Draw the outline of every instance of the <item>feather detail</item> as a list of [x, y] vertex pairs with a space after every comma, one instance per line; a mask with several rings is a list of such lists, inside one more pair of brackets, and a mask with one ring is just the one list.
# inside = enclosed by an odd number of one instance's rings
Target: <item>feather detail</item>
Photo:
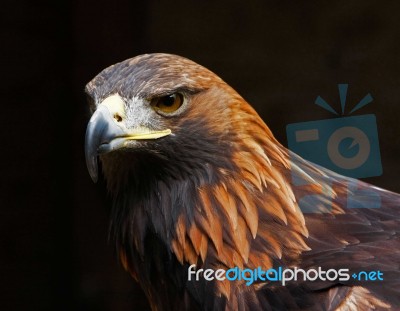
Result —
[[186, 242], [183, 249], [184, 253], [185, 261], [189, 263], [190, 264], [197, 264], [198, 262], [198, 255], [195, 250], [192, 244], [189, 240], [186, 240]]
[[189, 232], [189, 236], [195, 252], [198, 256], [200, 253], [200, 249], [201, 243], [203, 236], [203, 234], [195, 223], [190, 226]]
[[208, 245], [208, 240], [205, 235], [202, 235], [201, 239], [200, 246], [199, 250], [202, 261], [205, 262], [207, 253]]
[[218, 253], [220, 253], [223, 246], [223, 242], [222, 225], [221, 221], [218, 217], [218, 213], [214, 209], [212, 205], [209, 197], [206, 191], [199, 189], [200, 197], [202, 204], [202, 210], [206, 216], [198, 215], [197, 220], [200, 226], [212, 241]]
[[224, 279], [224, 280], [217, 283], [217, 292], [218, 296], [220, 296], [222, 295], [229, 299], [229, 298], [231, 294], [231, 283], [228, 279]]
[[181, 246], [184, 250], [186, 242], [186, 232], [185, 217], [184, 215], [180, 215], [176, 223], [176, 227], [175, 225], [176, 231], [177, 241]]
[[176, 240], [172, 240], [171, 243], [171, 248], [172, 252], [176, 255], [176, 257], [180, 263], [181, 264], [183, 264], [184, 255], [183, 252], [183, 248], [180, 243]]
[[269, 216], [272, 216], [273, 219], [282, 221], [286, 226], [288, 223], [287, 217], [283, 209], [281, 204], [275, 196], [270, 194], [270, 195], [265, 198], [265, 202], [261, 205], [261, 208], [266, 211]]
[[247, 264], [250, 250], [250, 244], [247, 236], [247, 232], [248, 232], [246, 224], [243, 218], [239, 217], [238, 220], [238, 224], [236, 230], [233, 231], [233, 239], [236, 246], [237, 251], [241, 256], [244, 262], [244, 264]]
[[390, 305], [384, 301], [373, 296], [370, 291], [365, 288], [358, 286], [354, 286], [353, 288], [349, 289], [347, 295], [340, 301], [338, 305], [335, 309], [337, 311], [359, 311], [376, 310], [379, 306], [379, 310], [392, 310], [391, 305]]
[[233, 199], [230, 194], [224, 186], [220, 185], [216, 185], [215, 187], [214, 185], [214, 194], [215, 198], [219, 204], [220, 209], [223, 213], [228, 221], [233, 231], [237, 229], [238, 216], [237, 212], [237, 208]]
[[278, 258], [282, 258], [282, 245], [281, 245], [279, 237], [275, 236], [275, 233], [271, 232], [268, 232], [268, 230], [260, 230], [259, 233], [260, 237], [264, 240], [265, 240], [267, 247], [271, 249], [272, 253], [276, 254], [277, 259]]
[[234, 267], [235, 264], [233, 259], [233, 255], [234, 251], [231, 247], [227, 246], [226, 246], [221, 254], [218, 255], [218, 260], [222, 263], [227, 267]]
[[264, 269], [265, 270], [267, 270], [273, 267], [273, 263], [270, 255], [265, 253], [266, 252], [251, 252], [249, 255], [249, 266], [252, 267], [260, 267]]
[[239, 152], [235, 154], [235, 161], [243, 170], [249, 172], [248, 176], [252, 175], [249, 179], [258, 190], [262, 191], [262, 185], [263, 183], [261, 179], [259, 169], [257, 166], [256, 162], [251, 159], [251, 157], [248, 152]]
[[242, 216], [246, 223], [251, 233], [252, 238], [255, 239], [257, 235], [258, 225], [259, 220], [258, 215], [257, 209], [256, 209], [253, 204], [254, 209], [245, 209], [242, 205], [239, 211], [240, 215]]

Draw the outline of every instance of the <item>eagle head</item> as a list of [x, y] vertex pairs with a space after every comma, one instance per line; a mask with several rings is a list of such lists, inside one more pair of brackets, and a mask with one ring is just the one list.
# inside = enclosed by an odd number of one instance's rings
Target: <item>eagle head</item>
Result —
[[[243, 99], [216, 75], [207, 69], [185, 58], [167, 54], [150, 54], [136, 57], [106, 68], [87, 85], [86, 89], [93, 114], [88, 126], [86, 136], [86, 160], [90, 175], [95, 182], [98, 178], [97, 156], [99, 155], [103, 164], [103, 170], [111, 192], [118, 192], [131, 174], [138, 176], [144, 170], [148, 181], [165, 177], [181, 178], [185, 174], [193, 175], [193, 171], [200, 171], [203, 178], [214, 178], [209, 175], [217, 170], [223, 171], [229, 163], [225, 160], [232, 152], [237, 136], [232, 116], [235, 111], [243, 108], [254, 114], [250, 107], [243, 107]], [[246, 127], [246, 118], [237, 122], [243, 122], [242, 127]]]

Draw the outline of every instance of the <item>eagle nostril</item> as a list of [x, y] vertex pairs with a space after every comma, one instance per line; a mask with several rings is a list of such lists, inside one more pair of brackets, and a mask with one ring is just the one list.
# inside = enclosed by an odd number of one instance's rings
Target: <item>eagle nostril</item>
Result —
[[122, 121], [122, 117], [117, 113], [115, 113], [113, 117], [114, 117], [114, 118], [117, 122], [121, 122]]

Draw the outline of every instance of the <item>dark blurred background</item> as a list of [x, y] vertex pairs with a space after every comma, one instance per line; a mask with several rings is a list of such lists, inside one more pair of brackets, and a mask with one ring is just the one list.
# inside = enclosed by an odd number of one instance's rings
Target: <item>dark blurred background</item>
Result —
[[320, 95], [339, 111], [338, 83], [349, 83], [346, 115], [365, 94], [371, 93], [375, 101], [353, 114], [374, 113], [377, 118], [383, 169], [383, 176], [366, 179], [376, 185], [399, 192], [400, 116], [400, 1], [332, 1], [316, 6], [304, 1], [257, 1], [245, 5], [243, 1], [93, 1], [27, 1], [16, 1], [1, 4], [1, 139], [0, 274], [0, 310], [146, 310], [146, 302], [140, 290], [118, 263], [112, 246], [107, 239], [107, 208], [110, 204], [103, 181], [93, 184], [86, 170], [83, 149], [84, 134], [89, 115], [83, 90], [86, 83], [107, 66], [142, 53], [165, 52], [186, 56], [216, 72], [254, 106], [281, 142], [287, 145], [285, 129], [288, 123], [331, 118], [332, 114], [315, 105], [315, 98]]

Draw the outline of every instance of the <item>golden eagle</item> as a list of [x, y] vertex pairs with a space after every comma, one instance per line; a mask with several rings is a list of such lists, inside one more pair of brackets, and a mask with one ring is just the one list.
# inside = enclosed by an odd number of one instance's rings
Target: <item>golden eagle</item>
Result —
[[[110, 231], [123, 266], [141, 285], [153, 310], [394, 310], [400, 307], [400, 195], [337, 174], [309, 162], [290, 152], [277, 141], [269, 129], [249, 104], [233, 89], [211, 71], [185, 58], [167, 54], [146, 54], [129, 59], [106, 68], [85, 86], [93, 114], [87, 128], [85, 148], [88, 171], [95, 182], [98, 177], [98, 155], [113, 202]], [[280, 269], [298, 269], [320, 271], [347, 269], [349, 276], [343, 280], [332, 275], [309, 281], [304, 274], [283, 284], [265, 276], [247, 283], [249, 275], [258, 271], [274, 272]], [[244, 271], [243, 278], [210, 278], [208, 274], [195, 279], [188, 270], [205, 271], [229, 270]], [[381, 200], [378, 207], [369, 204], [377, 197]], [[307, 214], [298, 206], [301, 199], [306, 206]]]

